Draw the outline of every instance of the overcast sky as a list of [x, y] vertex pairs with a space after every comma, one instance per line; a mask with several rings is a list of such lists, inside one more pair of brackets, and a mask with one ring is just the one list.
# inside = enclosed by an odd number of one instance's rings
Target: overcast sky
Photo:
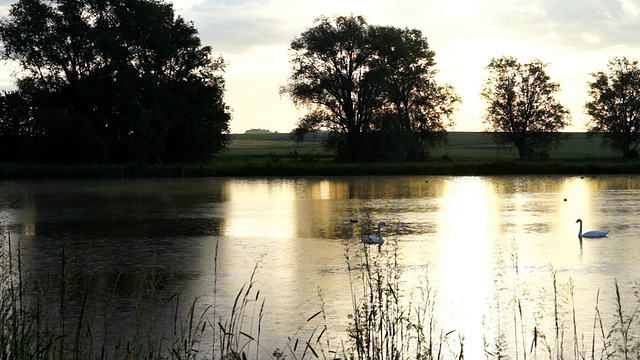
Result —
[[[439, 82], [452, 85], [462, 101], [453, 117], [457, 125], [454, 130], [477, 131], [485, 129], [482, 120], [486, 105], [479, 97], [480, 88], [487, 75], [485, 68], [491, 58], [506, 55], [515, 56], [522, 62], [537, 58], [549, 64], [548, 72], [552, 80], [560, 83], [561, 91], [557, 98], [572, 112], [572, 126], [566, 130], [584, 132], [587, 119], [583, 105], [588, 99], [589, 73], [605, 69], [607, 62], [615, 56], [624, 56], [634, 59], [640, 58], [640, 0], [386, 0], [172, 0], [176, 14], [194, 22], [203, 44], [212, 46], [214, 53], [222, 55], [228, 64], [226, 71], [226, 102], [232, 109], [231, 131], [238, 134], [252, 128], [260, 128], [289, 133], [301, 115], [287, 97], [280, 97], [278, 90], [287, 80], [290, 73], [290, 54], [288, 50], [291, 40], [313, 25], [317, 16], [362, 15], [371, 24], [421, 29], [435, 52]], [[6, 88], [8, 73], [0, 78]]]

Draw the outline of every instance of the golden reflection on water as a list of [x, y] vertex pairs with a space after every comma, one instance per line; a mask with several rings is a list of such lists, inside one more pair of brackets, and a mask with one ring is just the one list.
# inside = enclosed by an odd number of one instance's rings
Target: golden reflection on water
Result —
[[288, 182], [270, 182], [265, 180], [258, 182], [237, 181], [227, 186], [226, 220], [221, 233], [226, 236], [240, 237], [284, 238], [290, 239], [297, 233], [296, 224], [297, 213], [294, 205], [296, 199], [292, 184]]
[[[593, 216], [592, 201], [591, 197], [593, 191], [589, 182], [576, 177], [565, 180], [562, 192], [564, 196], [563, 201], [565, 204], [559, 207], [559, 218], [564, 220], [562, 228], [563, 232], [572, 233], [577, 237], [579, 225], [575, 223], [578, 218], [582, 219], [587, 226], [597, 224]], [[587, 231], [586, 227], [583, 231]]]
[[327, 180], [323, 180], [316, 184], [312, 188], [312, 194], [314, 199], [322, 199], [326, 200], [334, 198], [341, 198], [336, 196], [332, 196], [333, 191], [332, 190], [332, 183]]
[[[574, 280], [578, 318], [587, 320], [577, 330], [589, 336], [596, 292], [601, 288], [602, 312], [612, 309], [611, 290], [614, 278], [624, 285], [637, 280], [640, 224], [636, 215], [640, 212], [640, 183], [630, 177], [510, 177], [392, 177], [186, 180], [161, 182], [140, 196], [135, 195], [150, 186], [145, 182], [132, 189], [130, 184], [100, 183], [118, 189], [118, 196], [106, 196], [104, 190], [95, 190], [99, 204], [74, 189], [62, 195], [71, 202], [62, 208], [58, 201], [44, 201], [57, 191], [43, 185], [31, 198], [25, 194], [22, 209], [9, 209], [8, 224], [20, 224], [20, 231], [33, 248], [47, 246], [46, 238], [64, 238], [68, 227], [86, 225], [91, 229], [78, 236], [77, 245], [93, 250], [99, 243], [103, 251], [89, 251], [108, 267], [114, 260], [127, 259], [116, 264], [117, 271], [134, 272], [143, 260], [154, 258], [156, 251], [167, 260], [189, 258], [176, 271], [210, 275], [215, 246], [220, 240], [219, 286], [226, 289], [232, 301], [236, 290], [246, 282], [256, 259], [264, 255], [264, 268], [258, 274], [258, 286], [267, 298], [267, 322], [275, 322], [267, 333], [278, 339], [286, 337], [318, 309], [318, 289], [322, 289], [332, 331], [345, 331], [351, 298], [345, 260], [345, 244], [361, 249], [358, 234], [374, 229], [376, 221], [384, 220], [390, 225], [382, 231], [387, 240], [398, 240], [406, 284], [413, 287], [426, 264], [437, 291], [438, 320], [446, 331], [456, 329], [465, 337], [465, 349], [473, 358], [482, 353], [483, 317], [490, 312], [496, 289], [495, 273], [500, 255], [508, 273], [510, 251], [517, 251], [522, 280], [531, 290], [531, 298], [537, 299], [539, 289], [551, 287], [550, 267], [557, 269], [559, 283]], [[106, 216], [140, 218], [140, 225], [168, 223], [180, 225], [168, 235], [163, 232], [143, 232], [140, 238], [130, 235], [118, 242], [122, 231], [108, 225], [92, 230]], [[576, 218], [585, 220], [585, 230], [613, 230], [608, 239], [578, 242]], [[204, 276], [190, 292], [197, 296], [212, 282]], [[219, 232], [207, 229], [191, 236], [194, 225], [207, 226], [220, 223]], [[132, 251], [113, 251], [112, 243], [130, 247]], [[15, 183], [17, 193], [24, 185]], [[85, 233], [90, 235], [91, 242], [86, 243]], [[632, 292], [624, 297], [634, 300]], [[138, 253], [141, 259], [129, 259]]]
[[491, 184], [482, 178], [467, 177], [450, 180], [445, 185], [441, 196], [442, 208], [437, 212], [439, 245], [436, 251], [436, 272], [442, 289], [440, 299], [447, 310], [446, 322], [459, 326], [457, 330], [465, 335], [470, 348], [478, 348], [483, 333], [482, 318], [488, 303], [477, 299], [489, 299], [492, 285], [490, 275], [493, 245], [498, 227], [498, 210]]

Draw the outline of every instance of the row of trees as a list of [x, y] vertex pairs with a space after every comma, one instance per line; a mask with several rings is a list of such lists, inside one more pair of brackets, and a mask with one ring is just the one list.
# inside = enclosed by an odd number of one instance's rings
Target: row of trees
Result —
[[[496, 142], [503, 144], [513, 144], [518, 150], [520, 159], [536, 158], [546, 155], [547, 150], [565, 138], [564, 134], [557, 132], [569, 124], [569, 112], [553, 97], [559, 89], [559, 84], [551, 81], [545, 70], [546, 65], [538, 60], [522, 64], [512, 57], [503, 57], [498, 59], [492, 59], [488, 67], [490, 74], [486, 82], [482, 94], [488, 104], [485, 120], [489, 131], [494, 132]], [[590, 135], [601, 134], [604, 144], [621, 153], [624, 159], [637, 158], [640, 141], [640, 67], [637, 60], [631, 61], [625, 58], [615, 58], [609, 62], [606, 70], [591, 74], [593, 79], [589, 84], [590, 99], [585, 105], [586, 111], [590, 118], [587, 127]]]
[[173, 6], [154, 0], [20, 0], [11, 6], [9, 16], [0, 21], [0, 40], [2, 44], [2, 59], [15, 61], [21, 67], [17, 79], [17, 90], [0, 96], [0, 161], [30, 161], [64, 163], [127, 162], [189, 162], [210, 160], [212, 154], [224, 148], [229, 141], [229, 112], [224, 100], [223, 58], [212, 57], [210, 47], [202, 46], [193, 25], [174, 15]]
[[[174, 14], [172, 5], [158, 0], [18, 0], [0, 23], [1, 58], [18, 63], [17, 90], [0, 95], [0, 161], [30, 161], [64, 163], [127, 162], [205, 162], [228, 145], [230, 113], [224, 101], [224, 59], [211, 56], [211, 48], [201, 44], [193, 24]], [[361, 16], [338, 16], [332, 19], [323, 17], [291, 42], [292, 74], [280, 92], [308, 110], [293, 132], [299, 140], [312, 131], [329, 130], [327, 145], [341, 161], [420, 160], [427, 158], [431, 148], [446, 141], [446, 133], [454, 124], [452, 116], [460, 100], [451, 86], [436, 83], [435, 55], [420, 30], [370, 25]], [[549, 148], [563, 139], [560, 130], [569, 124], [569, 112], [554, 97], [560, 87], [546, 75], [546, 64], [536, 60], [523, 64], [511, 57], [492, 58], [482, 95], [488, 104], [485, 122], [498, 143], [515, 145], [522, 159], [544, 156]], [[595, 73], [590, 86], [592, 100], [587, 103], [591, 132], [604, 134], [604, 139], [627, 158], [637, 157], [640, 138], [640, 71], [637, 61], [615, 58], [606, 71]]]
[[[383, 26], [368, 25], [362, 17], [339, 16], [331, 20], [325, 17], [319, 18], [314, 26], [292, 41], [291, 48], [295, 55], [292, 61], [293, 71], [288, 83], [280, 90], [298, 105], [306, 107], [310, 112], [298, 122], [294, 132], [299, 138], [312, 131], [327, 130], [330, 134], [326, 145], [337, 153], [340, 160], [412, 160], [425, 158], [430, 148], [446, 140], [446, 130], [454, 126], [451, 117], [459, 100], [450, 85], [438, 85], [435, 80], [434, 55], [420, 31]], [[517, 148], [520, 159], [545, 158], [548, 150], [566, 137], [560, 131], [570, 124], [570, 113], [555, 97], [561, 87], [546, 74], [546, 64], [537, 59], [527, 63], [519, 63], [515, 57], [493, 58], [487, 67], [489, 74], [481, 94], [488, 104], [484, 120], [487, 131], [493, 132], [496, 143]], [[604, 71], [592, 74], [594, 80], [589, 83], [591, 100], [586, 104], [587, 112], [591, 117], [587, 130], [592, 134], [602, 134], [604, 142], [627, 158], [637, 158], [640, 139], [640, 69], [638, 62], [615, 57]]]

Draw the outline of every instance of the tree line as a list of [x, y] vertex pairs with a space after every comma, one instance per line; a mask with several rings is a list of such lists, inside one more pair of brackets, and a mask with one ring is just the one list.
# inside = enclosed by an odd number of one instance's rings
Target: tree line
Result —
[[[294, 53], [291, 78], [281, 92], [290, 96], [295, 103], [308, 109], [310, 113], [298, 122], [293, 134], [301, 136], [313, 131], [328, 130], [331, 135], [325, 146], [336, 151], [340, 160], [413, 160], [426, 158], [431, 148], [446, 140], [446, 131], [453, 127], [452, 115], [460, 99], [450, 85], [438, 85], [435, 80], [435, 53], [429, 49], [427, 39], [417, 30], [370, 25], [360, 16], [338, 16], [332, 19], [321, 17], [316, 20], [316, 24], [291, 42], [291, 49]], [[536, 59], [524, 64], [510, 56], [491, 59], [487, 67], [489, 75], [480, 94], [488, 104], [483, 122], [497, 144], [516, 147], [520, 160], [548, 158], [548, 151], [567, 136], [559, 131], [570, 125], [570, 112], [554, 97], [560, 89], [560, 84], [552, 81], [546, 71], [548, 64]], [[591, 99], [585, 104], [590, 120], [586, 127], [590, 135], [601, 134], [605, 145], [609, 145], [626, 159], [637, 158], [640, 139], [640, 68], [637, 61], [617, 57], [609, 62], [606, 70], [590, 74], [593, 79], [589, 84]]]
[[[229, 145], [230, 108], [224, 103], [224, 58], [212, 56], [212, 48], [201, 44], [195, 25], [174, 14], [172, 5], [158, 0], [18, 0], [0, 23], [1, 58], [19, 64], [15, 90], [0, 94], [0, 161], [53, 163], [206, 162]], [[319, 17], [313, 26], [291, 41], [291, 76], [279, 91], [307, 111], [291, 133], [298, 141], [311, 132], [322, 130], [330, 133], [324, 145], [335, 153], [338, 161], [414, 161], [427, 159], [432, 148], [445, 142], [447, 133], [455, 124], [452, 116], [461, 100], [450, 85], [437, 83], [435, 54], [420, 30], [368, 24], [362, 16]], [[484, 122], [498, 144], [514, 145], [521, 159], [545, 158], [549, 149], [564, 139], [560, 131], [570, 123], [570, 113], [554, 98], [560, 87], [545, 73], [548, 65], [537, 59], [523, 64], [511, 56], [491, 59], [481, 96], [488, 102]], [[603, 134], [603, 140], [627, 158], [637, 158], [640, 139], [639, 113], [640, 69], [637, 62], [615, 57], [604, 71], [591, 74], [588, 132]]]

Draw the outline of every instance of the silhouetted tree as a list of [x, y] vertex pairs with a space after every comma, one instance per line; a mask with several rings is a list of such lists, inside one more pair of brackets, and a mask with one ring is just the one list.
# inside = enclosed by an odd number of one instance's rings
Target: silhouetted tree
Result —
[[569, 112], [553, 97], [559, 89], [559, 84], [551, 81], [545, 70], [547, 65], [536, 59], [528, 63], [519, 63], [515, 57], [492, 58], [487, 68], [490, 74], [484, 85], [482, 95], [488, 104], [485, 120], [488, 130], [494, 132], [494, 140], [500, 144], [513, 144], [517, 149], [521, 160], [543, 156], [547, 155], [547, 150], [562, 139], [564, 135], [557, 132], [569, 124]]
[[453, 106], [459, 99], [454, 95], [451, 87], [435, 85], [433, 55], [420, 31], [368, 25], [364, 18], [357, 16], [339, 16], [331, 20], [325, 17], [317, 18], [315, 26], [305, 31], [290, 44], [295, 54], [292, 63], [292, 74], [287, 85], [282, 88], [281, 92], [289, 95], [296, 105], [306, 107], [310, 112], [301, 119], [292, 133], [299, 138], [312, 131], [323, 129], [330, 132], [326, 145], [337, 151], [337, 158], [344, 161], [371, 160], [390, 158], [400, 160], [424, 157], [428, 148], [439, 140], [444, 138], [446, 128], [451, 125], [450, 116], [453, 111]]
[[292, 61], [293, 71], [288, 85], [281, 90], [288, 93], [296, 105], [303, 105], [309, 107], [310, 113], [301, 119], [295, 132], [300, 135], [322, 127], [327, 129], [332, 133], [333, 144], [342, 158], [348, 161], [355, 160], [364, 134], [371, 130], [372, 110], [378, 101], [377, 95], [380, 91], [375, 88], [376, 82], [372, 81], [367, 67], [371, 52], [368, 47], [367, 24], [363, 17], [335, 17], [333, 24], [327, 17], [317, 18], [315, 26], [307, 30], [291, 42], [291, 48], [296, 54]]
[[625, 159], [637, 158], [640, 141], [640, 68], [637, 60], [630, 60], [616, 57], [608, 63], [606, 70], [591, 74], [593, 81], [589, 83], [591, 100], [585, 104], [586, 109], [591, 118], [587, 126], [590, 134], [603, 134], [604, 145], [610, 145], [615, 151], [620, 151]]
[[20, 0], [11, 6], [10, 14], [0, 22], [0, 38], [3, 58], [16, 61], [22, 69], [22, 76], [17, 79], [18, 93], [28, 103], [29, 111], [21, 122], [32, 124], [25, 150], [32, 161], [63, 162], [183, 162], [206, 161], [216, 152], [225, 148], [229, 141], [228, 126], [231, 117], [223, 100], [224, 81], [220, 74], [224, 67], [223, 59], [211, 57], [211, 47], [202, 46], [193, 25], [174, 15], [172, 5], [153, 0]]

